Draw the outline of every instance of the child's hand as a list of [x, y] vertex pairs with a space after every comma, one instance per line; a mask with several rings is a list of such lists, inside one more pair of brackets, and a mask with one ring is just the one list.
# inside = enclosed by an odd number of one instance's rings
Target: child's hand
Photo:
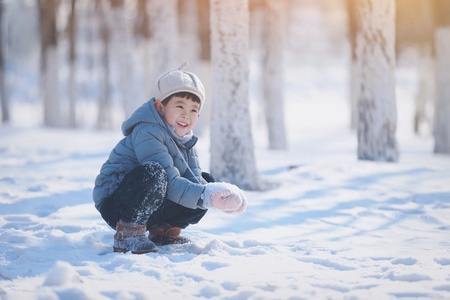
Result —
[[214, 208], [230, 214], [241, 213], [245, 210], [246, 206], [246, 198], [244, 192], [236, 186], [232, 184], [221, 182], [215, 182], [206, 184], [205, 189], [202, 196], [203, 198], [203, 206], [206, 208]]

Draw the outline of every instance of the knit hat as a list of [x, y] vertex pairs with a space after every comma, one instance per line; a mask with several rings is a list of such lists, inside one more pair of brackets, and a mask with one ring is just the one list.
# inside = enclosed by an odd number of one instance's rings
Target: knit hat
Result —
[[193, 94], [197, 96], [200, 100], [200, 108], [204, 107], [205, 97], [205, 90], [203, 85], [199, 78], [193, 73], [184, 71], [184, 69], [188, 66], [188, 62], [183, 62], [178, 69], [171, 70], [165, 73], [158, 78], [154, 85], [154, 89], [153, 93], [156, 100], [162, 101], [171, 95], [181, 92], [188, 92]]

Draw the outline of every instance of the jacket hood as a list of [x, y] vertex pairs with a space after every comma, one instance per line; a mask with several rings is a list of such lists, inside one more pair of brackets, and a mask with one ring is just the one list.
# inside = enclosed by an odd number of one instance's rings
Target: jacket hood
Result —
[[122, 132], [124, 136], [128, 136], [136, 125], [143, 122], [147, 123], [151, 123], [159, 125], [165, 128], [165, 123], [161, 116], [154, 106], [155, 98], [153, 98], [148, 101], [139, 107], [129, 118], [122, 123]]
[[135, 126], [141, 123], [146, 123], [155, 124], [165, 129], [168, 134], [172, 137], [177, 144], [182, 145], [187, 148], [192, 148], [197, 142], [198, 138], [194, 135], [188, 140], [181, 143], [178, 138], [171, 132], [167, 128], [166, 123], [163, 118], [160, 114], [156, 109], [154, 103], [155, 99], [154, 97], [142, 105], [126, 120], [122, 124], [122, 132], [124, 136], [130, 135], [133, 130]]

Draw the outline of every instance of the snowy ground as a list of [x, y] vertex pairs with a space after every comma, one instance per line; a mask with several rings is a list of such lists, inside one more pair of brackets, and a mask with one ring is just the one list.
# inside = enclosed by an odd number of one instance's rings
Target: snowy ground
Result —
[[[299, 98], [288, 92], [287, 119], [291, 144], [289, 151], [265, 151], [261, 130], [256, 129], [258, 167], [264, 180], [278, 184], [276, 188], [262, 192], [249, 192], [249, 208], [242, 216], [231, 216], [211, 211], [201, 223], [186, 230], [183, 234], [195, 242], [189, 245], [162, 247], [158, 254], [137, 255], [112, 253], [113, 233], [94, 208], [91, 198], [93, 180], [112, 147], [120, 137], [119, 131], [101, 132], [86, 129], [74, 130], [54, 130], [15, 126], [0, 128], [0, 295], [4, 299], [307, 299], [450, 299], [450, 157], [432, 155], [432, 138], [414, 136], [411, 132], [412, 104], [405, 89], [399, 89], [399, 123], [400, 162], [395, 164], [356, 161], [356, 136], [348, 130], [347, 105], [341, 89], [321, 87], [318, 96], [303, 94]], [[204, 137], [199, 145], [204, 167], [208, 168], [208, 138]]]

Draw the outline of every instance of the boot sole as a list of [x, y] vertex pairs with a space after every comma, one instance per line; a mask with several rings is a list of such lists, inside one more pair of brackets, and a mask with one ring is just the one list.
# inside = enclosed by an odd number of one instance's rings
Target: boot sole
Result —
[[[131, 251], [132, 254], [140, 254], [153, 253], [157, 253], [158, 251], [158, 249], [154, 248], [156, 249], [141, 251]], [[113, 252], [126, 253], [129, 251], [128, 249], [113, 247]]]

